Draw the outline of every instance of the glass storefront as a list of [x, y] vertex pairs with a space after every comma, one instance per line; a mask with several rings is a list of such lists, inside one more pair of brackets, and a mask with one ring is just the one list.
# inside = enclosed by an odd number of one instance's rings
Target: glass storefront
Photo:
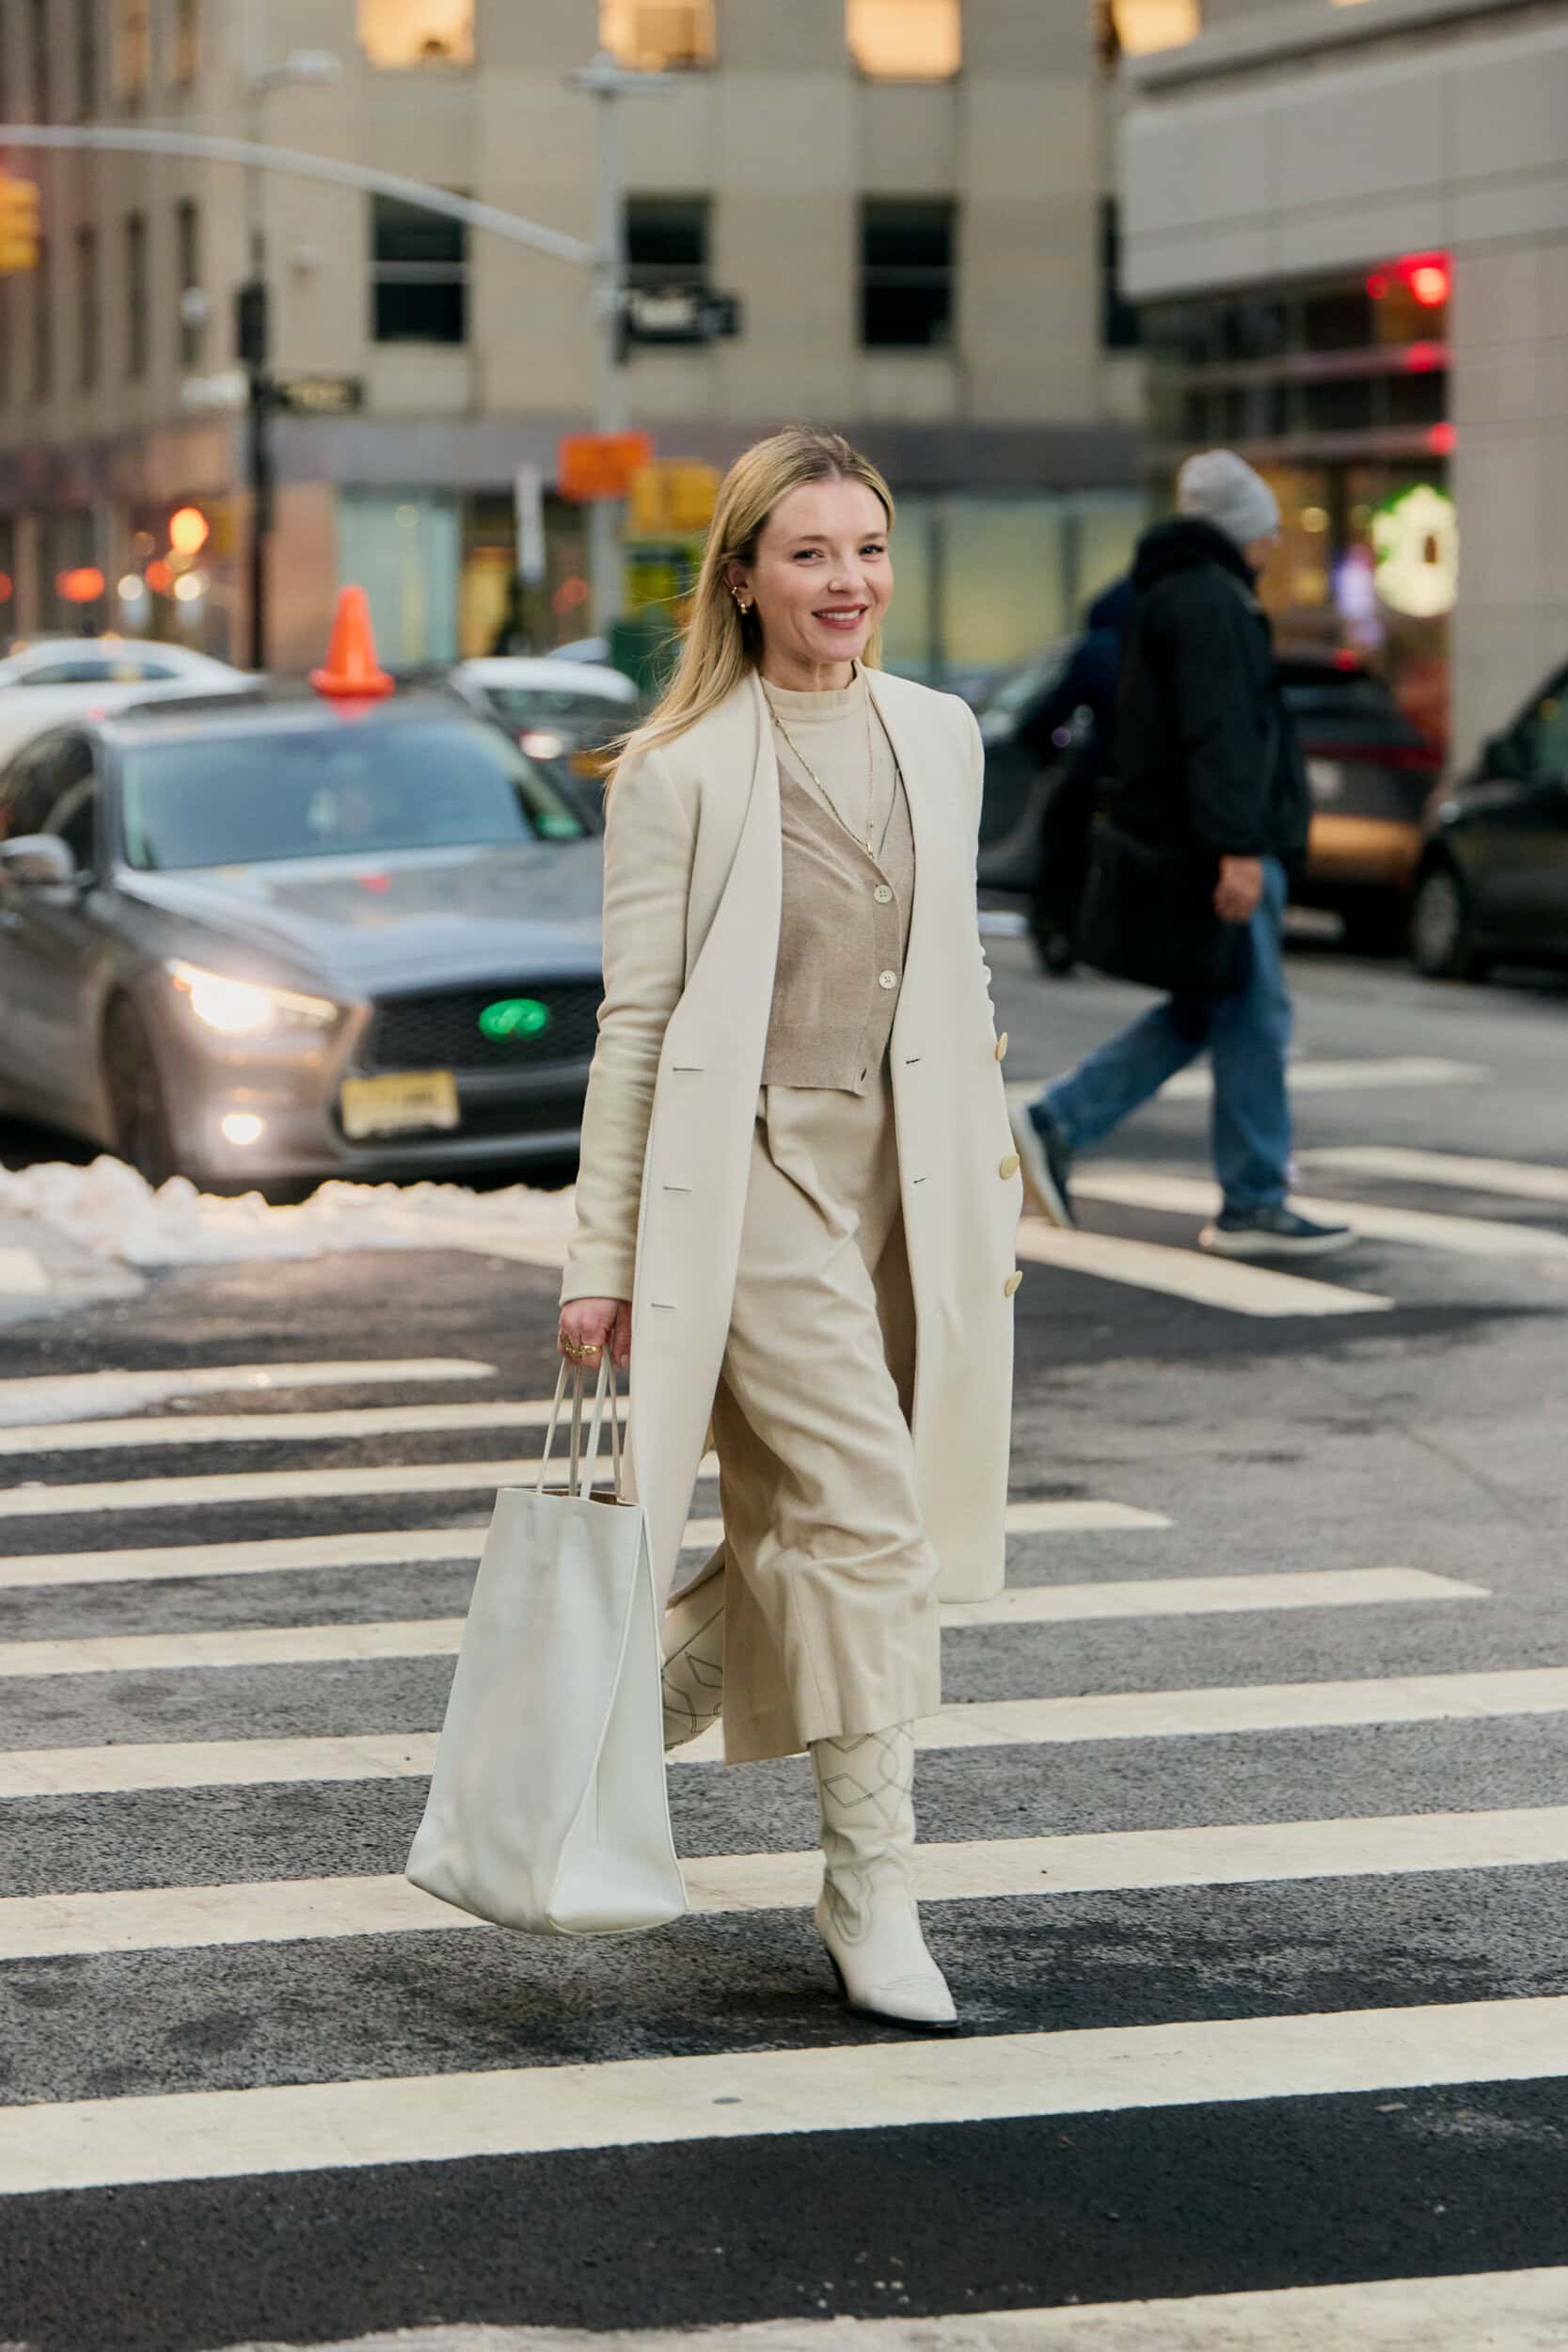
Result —
[[1157, 496], [1168, 505], [1176, 469], [1194, 449], [1235, 447], [1271, 481], [1281, 505], [1282, 540], [1260, 589], [1282, 637], [1355, 652], [1385, 676], [1411, 720], [1439, 746], [1448, 737], [1449, 620], [1457, 596], [1458, 526], [1449, 487], [1447, 459], [1455, 440], [1449, 414], [1447, 256], [1409, 255], [1358, 276], [1153, 307], [1147, 314]]

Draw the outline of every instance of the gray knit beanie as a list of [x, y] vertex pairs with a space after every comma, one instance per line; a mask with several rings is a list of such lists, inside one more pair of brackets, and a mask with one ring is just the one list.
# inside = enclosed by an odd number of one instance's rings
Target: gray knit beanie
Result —
[[1184, 515], [1206, 521], [1227, 534], [1240, 548], [1273, 534], [1280, 529], [1280, 512], [1275, 493], [1264, 479], [1240, 456], [1227, 450], [1216, 450], [1190, 457], [1180, 468], [1177, 484], [1179, 510]]

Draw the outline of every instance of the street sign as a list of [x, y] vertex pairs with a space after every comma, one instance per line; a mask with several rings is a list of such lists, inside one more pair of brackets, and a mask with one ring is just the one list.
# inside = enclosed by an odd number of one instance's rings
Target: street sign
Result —
[[653, 460], [653, 442], [647, 432], [630, 432], [577, 434], [563, 437], [558, 447], [558, 486], [562, 496], [576, 502], [591, 502], [624, 498], [635, 474]]
[[669, 286], [658, 288], [631, 288], [623, 296], [624, 329], [628, 341], [651, 343], [705, 344], [718, 339], [738, 335], [741, 324], [741, 305], [736, 296], [696, 286]]
[[696, 459], [659, 459], [640, 469], [630, 485], [627, 526], [632, 538], [657, 540], [700, 536], [711, 523], [721, 478], [718, 469]]
[[292, 413], [324, 417], [340, 417], [359, 413], [365, 405], [365, 387], [363, 379], [353, 376], [311, 373], [286, 373], [274, 377], [274, 393], [277, 405]]

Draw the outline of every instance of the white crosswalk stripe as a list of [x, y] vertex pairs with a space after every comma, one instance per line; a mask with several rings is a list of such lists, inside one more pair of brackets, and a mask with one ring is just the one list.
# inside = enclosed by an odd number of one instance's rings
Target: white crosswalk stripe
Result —
[[[1255, 1317], [1360, 1315], [1388, 1311], [1395, 1303], [1390, 1297], [1271, 1268], [1210, 1257], [1196, 1250], [1081, 1230], [1066, 1232], [1027, 1216], [1019, 1229], [1015, 1251], [1022, 1260], [1178, 1297], [1227, 1311]], [[1088, 1197], [1096, 1194], [1094, 1178], [1075, 1179], [1075, 1188]]]
[[[1072, 1622], [1095, 1619], [1385, 1605], [1400, 1602], [1485, 1597], [1484, 1588], [1415, 1570], [1393, 1568], [1049, 1586], [1014, 1586], [993, 1601], [949, 1606], [941, 1613], [948, 1629]], [[367, 1622], [0, 1643], [0, 1678], [454, 1656], [463, 1631], [461, 1617], [403, 1622]]]
[[[915, 1855], [922, 1899], [964, 1901], [1107, 1891], [1568, 1864], [1568, 1806], [1451, 1815], [1437, 1814], [920, 1845]], [[95, 1953], [479, 1929], [486, 1924], [420, 1891], [400, 1876], [280, 1880], [0, 1899], [0, 1962]], [[821, 1883], [819, 1852], [700, 1856], [683, 1865], [690, 1908], [700, 1914], [806, 1907]]]
[[[1364, 1237], [1485, 1259], [1568, 1262], [1568, 1233], [1498, 1219], [1454, 1216], [1380, 1203], [1292, 1194], [1292, 1205], [1310, 1218], [1349, 1223]], [[1171, 1175], [1161, 1171], [1094, 1165], [1074, 1171], [1073, 1187], [1079, 1197], [1125, 1206], [1198, 1216], [1213, 1214], [1218, 1195], [1211, 1179]]]
[[324, 1387], [352, 1387], [480, 1380], [494, 1376], [492, 1365], [465, 1358], [346, 1359], [173, 1366], [163, 1370], [99, 1371], [90, 1374], [35, 1375], [0, 1379], [0, 1424], [121, 1413], [133, 1406], [150, 1406], [185, 1396], [252, 1393], [258, 1396]]
[[1568, 1205], [1568, 1169], [1544, 1165], [1397, 1147], [1363, 1145], [1310, 1149], [1300, 1154], [1302, 1165], [1333, 1172], [1374, 1177]]
[[731, 2053], [40, 2105], [0, 2110], [0, 2196], [189, 2178], [211, 2179], [536, 2153], [1077, 2114], [1462, 2083], [1517, 2081], [1558, 2072], [1568, 2033], [1568, 1995], [1402, 2008], [1394, 2033], [1387, 2010], [781, 2051]]
[[[916, 1746], [927, 1751], [1113, 1740], [1202, 1738], [1291, 1729], [1554, 1714], [1568, 1711], [1568, 1667], [1359, 1680], [1203, 1687], [1190, 1690], [1093, 1693], [1072, 1698], [996, 1700], [958, 1704], [922, 1720], [915, 1727]], [[436, 1735], [421, 1732], [48, 1748], [0, 1752], [0, 1800], [163, 1788], [232, 1787], [423, 1777], [433, 1767]], [[705, 1765], [722, 1755], [717, 1726], [673, 1755], [677, 1766]]]
[[542, 1428], [549, 1422], [549, 1400], [478, 1400], [465, 1404], [426, 1404], [280, 1414], [179, 1415], [154, 1419], [109, 1419], [98, 1422], [35, 1423], [23, 1428], [0, 1429], [0, 1456], [218, 1444], [304, 1444], [489, 1428]]

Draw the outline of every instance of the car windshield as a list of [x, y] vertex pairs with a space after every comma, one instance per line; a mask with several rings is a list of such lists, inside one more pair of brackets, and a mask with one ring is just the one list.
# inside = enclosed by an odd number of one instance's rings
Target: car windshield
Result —
[[630, 725], [635, 713], [629, 701], [604, 692], [581, 691], [554, 688], [487, 684], [483, 691], [499, 716], [518, 723], [535, 723], [542, 721], [567, 721], [586, 723], [605, 722], [615, 727]]
[[340, 723], [306, 730], [272, 727], [129, 747], [123, 761], [123, 816], [128, 862], [140, 870], [168, 870], [521, 841], [584, 839], [588, 828], [546, 779], [499, 735], [479, 724], [402, 722], [389, 724]]

